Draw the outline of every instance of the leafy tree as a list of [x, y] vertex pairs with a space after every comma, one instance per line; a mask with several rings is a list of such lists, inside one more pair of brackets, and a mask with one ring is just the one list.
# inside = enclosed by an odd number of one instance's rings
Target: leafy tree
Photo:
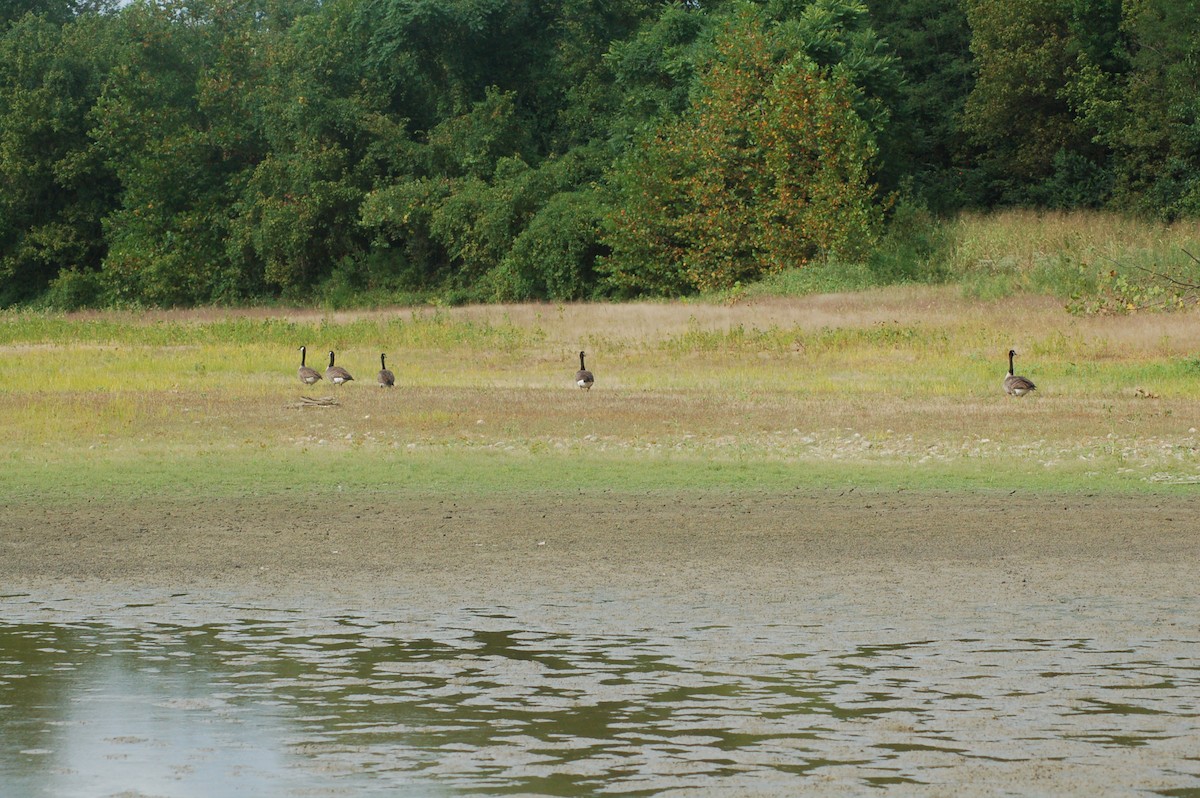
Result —
[[539, 123], [539, 110], [547, 99], [541, 88], [545, 83], [539, 70], [554, 59], [557, 4], [492, 0], [399, 0], [358, 4], [355, 23], [366, 39], [366, 66], [392, 98], [388, 110], [409, 119], [413, 132], [428, 131], [443, 120], [464, 114], [482, 99], [489, 86], [515, 95], [521, 117], [532, 127]]
[[[348, 8], [333, 2], [317, 9], [302, 5], [283, 8], [276, 23], [247, 32], [256, 47], [240, 74], [252, 78], [231, 99], [245, 106], [235, 118], [254, 121], [239, 131], [235, 122], [228, 129], [250, 156], [230, 187], [237, 189], [225, 252], [243, 276], [292, 297], [299, 296], [330, 274], [338, 263], [362, 258], [369, 243], [357, 224], [360, 205], [376, 165], [370, 158], [369, 120], [378, 98], [363, 87], [359, 61], [363, 48], [351, 28]], [[227, 104], [213, 104], [212, 112], [223, 111]]]
[[[618, 106], [603, 56], [612, 36], [625, 36], [657, 7], [657, 3], [628, 0], [603, 4], [576, 0], [536, 10], [513, 4], [408, 4], [393, 7], [377, 19], [376, 31], [388, 30], [387, 36], [371, 35], [369, 51], [391, 53], [386, 69], [406, 70], [415, 80], [395, 80], [396, 93], [389, 106], [404, 113], [382, 111], [366, 123], [386, 147], [372, 146], [370, 154], [387, 172], [361, 204], [361, 225], [372, 234], [373, 246], [393, 253], [398, 271], [418, 285], [441, 284], [486, 295], [542, 295], [554, 290], [542, 275], [543, 266], [525, 263], [526, 254], [544, 251], [545, 221], [537, 222], [540, 233], [522, 234], [557, 194], [573, 192], [602, 171], [593, 141], [608, 136], [608, 124]], [[451, 42], [427, 32], [435, 17], [461, 38]], [[590, 263], [559, 266], [590, 276]], [[505, 37], [504, 56], [496, 61], [498, 35]], [[571, 249], [581, 258], [595, 258], [588, 247]], [[518, 254], [511, 253], [518, 240], [523, 241]], [[556, 207], [573, 204], [564, 198]], [[526, 55], [511, 58], [514, 49]]]
[[1062, 94], [1075, 59], [1068, 44], [1070, 36], [1069, 0], [1016, 0], [1004, 3], [969, 0], [966, 7], [973, 33], [972, 48], [978, 67], [978, 78], [965, 107], [964, 126], [974, 144], [980, 148], [983, 163], [998, 182], [1006, 184], [1009, 197], [1019, 194], [1020, 186], [1040, 180], [1051, 174], [1054, 154], [1078, 141], [1074, 114]]
[[875, 29], [896, 55], [901, 77], [897, 84], [898, 95], [883, 146], [883, 157], [892, 176], [890, 183], [908, 180], [921, 200], [936, 210], [952, 210], [972, 201], [962, 193], [961, 173], [964, 167], [965, 136], [961, 126], [962, 111], [973, 84], [973, 64], [970, 50], [971, 32], [961, 0], [869, 0]]
[[[565, 0], [558, 4], [553, 25], [549, 33], [552, 38], [552, 55], [536, 73], [538, 115], [544, 117], [541, 128], [546, 131], [541, 146], [547, 153], [562, 154], [571, 148], [609, 139], [623, 101], [612, 67], [611, 48], [625, 42], [648, 20], [657, 19], [663, 8], [662, 0]], [[552, 109], [558, 109], [550, 119], [548, 112]]]
[[306, 297], [316, 290], [417, 289], [474, 299], [577, 298], [602, 294], [676, 294], [716, 288], [829, 256], [860, 257], [897, 194], [911, 185], [915, 205], [941, 210], [1006, 202], [1065, 208], [1115, 205], [1172, 218], [1200, 213], [1199, 12], [1191, 0], [830, 0], [561, 0], [12, 0], [0, 8], [0, 302], [185, 304], [263, 296]]
[[900, 184], [903, 161], [901, 151], [907, 135], [891, 123], [900, 102], [901, 73], [898, 60], [889, 46], [876, 32], [864, 0], [770, 0], [767, 5], [777, 20], [777, 36], [787, 51], [796, 49], [805, 54], [818, 67], [834, 71], [851, 87], [851, 97], [855, 112], [867, 125], [876, 150], [872, 165], [873, 179], [888, 191], [894, 190]]
[[866, 3], [861, 0], [809, 0], [801, 4], [793, 0], [771, 0], [767, 6], [775, 11], [779, 29], [776, 34], [787, 49], [797, 48], [819, 67], [829, 69], [837, 67], [840, 74], [854, 86], [853, 98], [856, 112], [868, 125], [874, 137], [886, 134], [899, 93], [900, 75], [897, 58], [874, 28]]
[[97, 156], [88, 137], [88, 112], [100, 94], [102, 77], [107, 69], [108, 18], [92, 16], [60, 26], [40, 16], [27, 15], [0, 34], [0, 187], [0, 304], [29, 299], [45, 290], [61, 270], [74, 270], [82, 274], [96, 271], [106, 251], [99, 221], [113, 204], [116, 188], [112, 175]]
[[640, 131], [664, 118], [681, 114], [688, 106], [697, 65], [709, 59], [706, 39], [711, 23], [711, 17], [679, 4], [669, 4], [663, 8], [661, 15], [647, 23], [630, 38], [613, 42], [605, 58], [620, 96], [621, 109], [613, 122], [612, 134], [620, 149]]
[[1122, 81], [1115, 109], [1110, 107], [1102, 137], [1118, 152], [1119, 192], [1127, 204], [1169, 218], [1200, 215], [1200, 68], [1200, 7], [1186, 0], [1141, 0], [1127, 3], [1122, 28], [1128, 38], [1130, 69]]
[[1124, 39], [1121, 29], [1123, 0], [1073, 0], [1070, 7], [1069, 26], [1074, 48], [1083, 62], [1096, 65], [1107, 73], [1123, 73], [1128, 67], [1124, 47]]
[[590, 294], [595, 284], [595, 265], [609, 250], [600, 242], [602, 209], [598, 194], [594, 190], [586, 189], [555, 194], [537, 213], [514, 240], [510, 249], [498, 268], [489, 275], [496, 299], [504, 300], [538, 298], [560, 300], [574, 300], [583, 298]]
[[871, 239], [877, 215], [867, 169], [874, 152], [867, 125], [854, 111], [854, 88], [844, 73], [822, 71], [802, 53], [780, 53], [779, 43], [763, 25], [759, 15], [743, 12], [726, 26], [715, 42], [716, 59], [701, 80], [700, 92], [687, 115], [666, 122], [645, 137], [616, 167], [612, 176], [616, 197], [605, 240], [613, 251], [602, 267], [617, 290], [668, 293], [725, 287], [775, 269], [801, 265], [815, 258], [837, 253], [849, 254]]
[[854, 95], [850, 79], [836, 68], [830, 78], [797, 58], [782, 66], [765, 98], [770, 105], [758, 134], [765, 147], [765, 164], [774, 181], [770, 200], [761, 221], [773, 234], [766, 241], [769, 268], [775, 270], [800, 265], [819, 257], [838, 256], [854, 259], [864, 257], [872, 244], [879, 220], [879, 208], [874, 202], [876, 189], [871, 180], [870, 162], [876, 152], [867, 123], [854, 114]]
[[[241, 201], [233, 206], [242, 212], [231, 222], [230, 245], [237, 247], [246, 262], [262, 262], [264, 280], [294, 296], [328, 273], [336, 261], [360, 251], [353, 240], [358, 233], [355, 223], [363, 192], [347, 177], [346, 152], [337, 147], [327, 146], [270, 154], [254, 168]], [[249, 258], [247, 249], [254, 253], [255, 258]]]
[[1062, 188], [1073, 174], [1088, 182], [1103, 181], [1103, 163], [1108, 159], [1108, 149], [1098, 144], [1097, 131], [1087, 114], [1080, 112], [1081, 85], [1097, 61], [1112, 65], [1117, 63], [1115, 18], [1111, 6], [1117, 0], [1021, 0], [1000, 4], [968, 0], [968, 15], [973, 31], [972, 47], [980, 73], [964, 110], [964, 126], [974, 144], [980, 148], [980, 161], [996, 188], [995, 199], [1009, 202], [1026, 201], [1050, 190], [1063, 197]]
[[6, 0], [0, 7], [0, 32], [9, 24], [14, 23], [27, 14], [33, 15], [57, 25], [62, 25], [83, 16], [108, 12], [112, 11], [117, 4], [117, 0]]
[[596, 260], [608, 251], [600, 240], [601, 196], [594, 186], [608, 162], [605, 148], [598, 143], [590, 147], [578, 147], [563, 156], [547, 159], [538, 168], [521, 174], [514, 196], [518, 230], [500, 263], [490, 270], [486, 278], [487, 289], [496, 299], [540, 298], [545, 299], [578, 299], [593, 292]]
[[[517, 118], [514, 95], [492, 90], [465, 112], [447, 119], [430, 132], [425, 143], [404, 148], [412, 172], [367, 195], [361, 209], [361, 225], [374, 232], [375, 244], [407, 251], [409, 262], [434, 257], [423, 262], [424, 282], [438, 275], [445, 280], [453, 269], [456, 283], [469, 285], [500, 263], [528, 209], [518, 208], [519, 185], [530, 169], [524, 158], [532, 155], [526, 131]], [[422, 172], [438, 179], [428, 180]]]
[[433, 232], [433, 214], [453, 192], [452, 182], [443, 178], [416, 178], [396, 181], [385, 187], [368, 192], [360, 207], [360, 225], [372, 235], [372, 252], [387, 253], [392, 263], [398, 283], [418, 290], [436, 288], [450, 279], [450, 257], [441, 241]]
[[427, 141], [431, 158], [430, 167], [438, 173], [453, 177], [473, 177], [482, 179], [491, 176], [502, 159], [517, 157], [523, 160], [531, 159], [534, 154], [527, 127], [518, 116], [514, 94], [501, 92], [493, 87], [487, 90], [484, 97], [463, 114], [446, 119], [430, 132]]
[[229, 184], [254, 155], [232, 146], [227, 130], [213, 123], [211, 104], [218, 97], [236, 97], [236, 92], [200, 91], [201, 85], [213, 79], [204, 66], [221, 62], [221, 34], [227, 29], [215, 24], [209, 7], [180, 0], [153, 2], [142, 0], [122, 10], [124, 41], [92, 116], [92, 137], [121, 184], [120, 207], [104, 219], [109, 248], [103, 267], [111, 294], [116, 301], [174, 305], [236, 296], [237, 272], [225, 261], [225, 244], [234, 194]]

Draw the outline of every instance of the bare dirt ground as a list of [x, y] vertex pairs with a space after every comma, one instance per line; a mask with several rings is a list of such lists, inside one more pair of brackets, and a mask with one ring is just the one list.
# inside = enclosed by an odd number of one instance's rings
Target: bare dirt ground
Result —
[[619, 588], [683, 594], [696, 590], [729, 605], [787, 599], [807, 590], [844, 590], [846, 603], [866, 612], [907, 614], [970, 603], [1042, 600], [1084, 596], [1162, 598], [1193, 595], [1200, 554], [1200, 496], [1188, 487], [1177, 495], [1110, 496], [814, 490], [794, 493], [752, 493], [540, 494], [482, 498], [361, 495], [335, 505], [300, 507], [286, 497], [209, 501], [188, 500], [107, 504], [102, 499], [64, 509], [11, 505], [0, 522], [0, 582], [8, 592], [25, 588], [84, 593], [102, 583], [108, 590], [211, 587], [259, 596], [326, 590], [365, 598], [396, 585], [462, 600], [531, 590]]

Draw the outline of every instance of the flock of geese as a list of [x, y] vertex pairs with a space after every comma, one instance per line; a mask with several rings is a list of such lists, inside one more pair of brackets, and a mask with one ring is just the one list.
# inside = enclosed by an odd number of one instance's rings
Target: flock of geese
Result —
[[[341, 385], [355, 379], [345, 368], [335, 365], [335, 352], [329, 351], [329, 364], [323, 377], [335, 385]], [[312, 385], [323, 378], [321, 373], [306, 365], [306, 347], [302, 346], [298, 349], [301, 353], [301, 364], [298, 370], [299, 379], [306, 385]], [[381, 368], [377, 375], [377, 382], [380, 387], [390, 388], [395, 386], [395, 376], [386, 366], [386, 353], [380, 353]]]
[[[323, 376], [316, 370], [306, 365], [306, 347], [302, 345], [299, 349], [301, 356], [301, 362], [298, 372], [299, 379], [306, 385], [313, 385], [323, 378], [328, 380], [335, 385], [341, 385], [355, 379], [346, 369], [335, 365], [335, 351], [328, 351], [329, 364]], [[1010, 349], [1008, 353], [1009, 365], [1007, 374], [1003, 381], [1004, 390], [1008, 395], [1020, 397], [1037, 389], [1035, 384], [1027, 378], [1014, 373], [1015, 350]], [[580, 367], [575, 376], [575, 384], [582, 390], [590, 390], [594, 383], [594, 374], [585, 366], [585, 351], [579, 351]], [[377, 384], [383, 388], [392, 388], [395, 384], [395, 375], [386, 367], [386, 353], [380, 353], [381, 368], [377, 375]]]
[[[307, 347], [302, 345], [299, 349], [301, 356], [301, 363], [297, 373], [300, 381], [306, 385], [312, 385], [325, 378], [335, 385], [341, 385], [355, 379], [345, 368], [335, 365], [335, 354], [332, 350], [328, 352], [329, 362], [324, 375], [306, 364]], [[594, 383], [594, 375], [585, 366], [585, 352], [581, 351], [579, 355], [580, 359], [580, 367], [575, 376], [575, 383], [580, 389], [589, 390]], [[386, 367], [386, 353], [380, 353], [381, 368], [377, 375], [377, 384], [383, 388], [391, 388], [395, 386], [395, 375]]]

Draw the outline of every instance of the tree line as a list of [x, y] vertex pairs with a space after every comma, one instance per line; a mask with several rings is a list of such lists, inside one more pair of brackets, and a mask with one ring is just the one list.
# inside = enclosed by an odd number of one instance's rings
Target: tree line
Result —
[[1003, 207], [1106, 208], [1170, 219], [1200, 214], [1200, 4], [1182, 0], [287, 0], [8, 0], [0, 10], [0, 306], [41, 302], [60, 307], [297, 301], [332, 292], [427, 295], [463, 301], [679, 295], [720, 288], [816, 260], [862, 258], [899, 207], [921, 207], [935, 213]]

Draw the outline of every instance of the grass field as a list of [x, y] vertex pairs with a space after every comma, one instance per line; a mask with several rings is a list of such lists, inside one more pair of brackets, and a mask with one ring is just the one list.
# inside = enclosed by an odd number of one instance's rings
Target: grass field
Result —
[[[173, 491], [218, 497], [287, 492], [588, 489], [719, 489], [833, 486], [1074, 490], [1179, 491], [1200, 480], [1200, 316], [1195, 312], [1086, 319], [1069, 316], [1056, 301], [1026, 295], [987, 302], [963, 298], [958, 288], [909, 287], [800, 298], [747, 300], [736, 304], [525, 305], [324, 314], [316, 311], [208, 311], [66, 315], [10, 314], [0, 317], [0, 414], [5, 420], [0, 484], [9, 500], [68, 501], [91, 495], [138, 497]], [[309, 363], [322, 371], [329, 348], [356, 377], [355, 383], [304, 388], [295, 376], [301, 343], [309, 347]], [[1000, 388], [1010, 346], [1018, 351], [1017, 369], [1040, 386], [1031, 398], [1009, 399]], [[597, 387], [585, 394], [571, 384], [579, 349], [587, 349]], [[384, 392], [373, 384], [381, 350], [397, 377], [397, 389]], [[300, 407], [301, 395], [336, 397], [334, 407]]]

